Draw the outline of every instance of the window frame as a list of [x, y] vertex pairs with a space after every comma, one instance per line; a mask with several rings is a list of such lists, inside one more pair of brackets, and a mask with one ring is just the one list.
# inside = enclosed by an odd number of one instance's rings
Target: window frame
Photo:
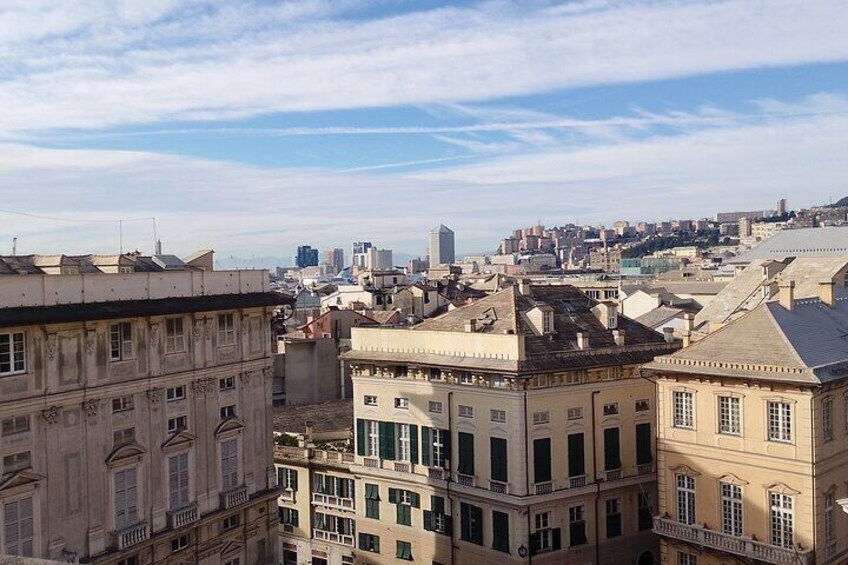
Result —
[[109, 327], [110, 347], [110, 352], [109, 361], [114, 362], [131, 360], [135, 359], [135, 351], [133, 331], [133, 326], [132, 322], [126, 321], [111, 323]]
[[688, 390], [672, 390], [672, 427], [693, 430], [695, 429], [695, 392]]
[[743, 489], [741, 485], [725, 482], [720, 482], [719, 492], [721, 504], [721, 513], [722, 533], [736, 537], [742, 536], [744, 531], [744, 508], [743, 504], [744, 496]]
[[231, 312], [229, 313], [219, 313], [217, 316], [217, 347], [226, 347], [236, 345], [235, 328], [235, 314]]
[[[8, 370], [4, 370], [0, 369], [0, 376], [9, 376], [23, 374], [27, 373], [27, 340], [25, 331], [13, 331], [9, 332], [0, 332], [0, 340], [7, 339], [8, 352], [4, 353], [0, 353], [0, 358], [4, 355], [8, 355]], [[17, 340], [19, 336], [20, 351], [16, 350], [18, 344]], [[0, 368], [5, 362], [0, 360]], [[15, 358], [20, 355], [20, 359]]]
[[719, 395], [717, 400], [718, 408], [718, 433], [724, 435], [743, 436], [742, 411], [742, 397], [731, 395], [724, 395]]
[[766, 423], [767, 441], [781, 443], [785, 443], [789, 444], [793, 443], [793, 403], [785, 400], [768, 400], [766, 403]]
[[170, 317], [165, 319], [165, 354], [171, 354], [182, 353], [186, 351], [185, 326], [183, 317]]
[[771, 491], [768, 492], [770, 543], [775, 546], [789, 549], [794, 548], [794, 498], [791, 494]]
[[695, 477], [681, 473], [676, 473], [675, 479], [676, 521], [681, 524], [690, 525], [695, 524], [697, 519], [696, 500], [696, 491], [697, 485]]

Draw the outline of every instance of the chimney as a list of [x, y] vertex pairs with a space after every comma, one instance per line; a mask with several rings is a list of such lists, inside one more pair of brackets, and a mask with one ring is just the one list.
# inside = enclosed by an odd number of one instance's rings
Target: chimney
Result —
[[832, 279], [819, 282], [819, 295], [822, 303], [832, 308], [835, 307], [835, 284]]
[[691, 332], [687, 330], [683, 332], [683, 348], [688, 347], [691, 343]]
[[519, 293], [526, 296], [530, 296], [530, 283], [529, 279], [520, 279], [518, 282], [518, 287]]
[[795, 302], [794, 294], [795, 280], [789, 280], [787, 281], [781, 281], [779, 291], [779, 302], [782, 307], [789, 311], [794, 310], [794, 300]]
[[312, 421], [306, 421], [305, 424], [305, 436], [308, 442], [311, 442], [312, 439], [314, 426]]
[[625, 346], [625, 330], [616, 329], [612, 331], [613, 336], [616, 346]]
[[666, 343], [673, 343], [674, 341], [674, 328], [672, 327], [664, 327], [663, 330], [663, 335]]
[[466, 320], [464, 329], [466, 333], [472, 333], [476, 332], [477, 328], [477, 320], [475, 319], [468, 319], [470, 320]]
[[684, 327], [685, 331], [691, 332], [694, 330], [695, 320], [695, 315], [691, 313], [685, 313], [683, 317], [684, 321]]
[[576, 336], [577, 338], [577, 345], [579, 349], [583, 350], [589, 348], [589, 337], [588, 332], [577, 332]]

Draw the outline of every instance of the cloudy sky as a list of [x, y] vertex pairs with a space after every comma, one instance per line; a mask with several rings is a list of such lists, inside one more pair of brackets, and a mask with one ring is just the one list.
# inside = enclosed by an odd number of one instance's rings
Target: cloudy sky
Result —
[[154, 216], [166, 251], [182, 254], [210, 246], [222, 257], [288, 257], [298, 244], [345, 247], [358, 238], [408, 253], [423, 253], [429, 228], [444, 222], [456, 231], [459, 251], [486, 251], [513, 228], [526, 225], [711, 216], [718, 210], [770, 208], [778, 197], [788, 197], [791, 206], [809, 206], [848, 195], [848, 1], [836, 0], [627, 0], [453, 2], [398, 0], [309, 0], [266, 2], [207, 0], [0, 0], [0, 253], [8, 253], [15, 235], [19, 252], [115, 252], [120, 244], [118, 219], [123, 219], [123, 248], [151, 251]]

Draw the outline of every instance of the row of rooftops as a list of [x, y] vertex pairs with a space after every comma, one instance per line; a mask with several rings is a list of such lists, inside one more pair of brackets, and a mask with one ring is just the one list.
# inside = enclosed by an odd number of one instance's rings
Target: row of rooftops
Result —
[[213, 250], [201, 250], [182, 259], [176, 255], [164, 254], [143, 255], [138, 252], [110, 255], [67, 255], [63, 254], [53, 255], [8, 255], [0, 256], [0, 275], [66, 275], [108, 273], [155, 272], [202, 270], [213, 270]]

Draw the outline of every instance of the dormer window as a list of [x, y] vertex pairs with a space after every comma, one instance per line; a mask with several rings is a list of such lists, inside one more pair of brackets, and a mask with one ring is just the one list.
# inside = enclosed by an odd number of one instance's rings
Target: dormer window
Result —
[[543, 334], [550, 334], [554, 332], [554, 316], [553, 312], [543, 312]]
[[609, 329], [613, 329], [617, 328], [617, 314], [615, 311], [611, 312], [608, 318], [608, 327]]

